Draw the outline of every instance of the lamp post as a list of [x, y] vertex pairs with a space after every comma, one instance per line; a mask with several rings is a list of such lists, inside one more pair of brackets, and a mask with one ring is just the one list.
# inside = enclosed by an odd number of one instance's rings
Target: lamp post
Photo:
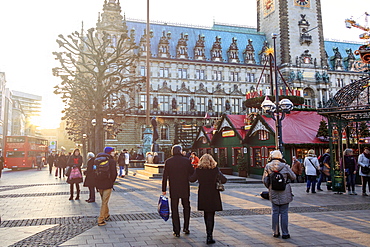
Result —
[[84, 167], [86, 167], [87, 163], [87, 152], [86, 154], [87, 150], [86, 145], [87, 134], [84, 134], [82, 135], [83, 143], [82, 149], [83, 147], [82, 153], [82, 157], [83, 157], [85, 162], [84, 163]]
[[[283, 152], [282, 139], [282, 121], [285, 117], [285, 115], [290, 113], [293, 108], [293, 103], [288, 99], [283, 99], [279, 102], [278, 80], [278, 76], [276, 58], [276, 39], [278, 35], [273, 33], [272, 35], [273, 43], [274, 64], [275, 94], [275, 104], [266, 96], [265, 100], [262, 102], [261, 107], [264, 112], [270, 114], [275, 122], [275, 145], [277, 149]], [[271, 89], [273, 93], [273, 88], [271, 88]], [[272, 65], [270, 64], [270, 65], [272, 69]], [[273, 83], [270, 84], [273, 85]]]

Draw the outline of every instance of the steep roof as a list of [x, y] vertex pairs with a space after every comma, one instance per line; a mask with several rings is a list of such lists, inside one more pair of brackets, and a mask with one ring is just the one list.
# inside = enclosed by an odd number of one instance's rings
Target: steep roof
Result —
[[245, 125], [244, 121], [246, 116], [244, 115], [226, 115], [226, 116], [230, 121], [233, 126], [241, 137], [243, 141], [244, 137], [245, 138], [247, 131], [241, 128]]
[[[316, 112], [312, 111], [294, 111], [289, 114], [287, 114], [285, 118], [282, 122], [282, 129], [283, 143], [288, 144], [293, 144], [316, 143], [320, 143], [327, 144], [327, 142], [323, 142], [319, 140], [316, 136], [317, 132], [319, 128], [320, 121], [324, 118]], [[275, 122], [273, 119], [266, 116], [262, 116], [266, 122], [271, 128], [271, 129], [275, 130]]]
[[[176, 57], [176, 48], [178, 41], [181, 37], [181, 33], [188, 33], [188, 38], [187, 42], [189, 58], [194, 59], [194, 48], [199, 37], [199, 35], [205, 35], [205, 54], [207, 58], [207, 61], [210, 61], [210, 52], [215, 41], [216, 36], [221, 36], [222, 56], [225, 61], [228, 61], [227, 52], [232, 42], [232, 38], [236, 36], [239, 53], [239, 58], [242, 64], [244, 62], [243, 53], [248, 43], [248, 39], [252, 39], [255, 52], [255, 59], [258, 65], [260, 63], [258, 54], [261, 50], [266, 39], [265, 34], [256, 32], [256, 29], [244, 27], [237, 27], [222, 25], [215, 25], [211, 28], [201, 27], [190, 27], [161, 24], [150, 24], [150, 28], [153, 32], [154, 37], [151, 39], [152, 53], [154, 55], [158, 54], [158, 45], [163, 32], [171, 32], [171, 38], [169, 41], [170, 51], [171, 57]], [[142, 22], [127, 21], [128, 30], [135, 28], [135, 40], [137, 44], [143, 35], [146, 24]]]

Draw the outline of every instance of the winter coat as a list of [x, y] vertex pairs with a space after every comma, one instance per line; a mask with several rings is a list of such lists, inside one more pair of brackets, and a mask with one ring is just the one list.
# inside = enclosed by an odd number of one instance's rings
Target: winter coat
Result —
[[60, 155], [57, 160], [57, 167], [62, 168], [66, 168], [67, 166], [67, 157], [63, 154], [64, 155]]
[[362, 171], [361, 167], [370, 167], [370, 160], [363, 154], [365, 153], [363, 153], [359, 155], [358, 160], [358, 165], [360, 166], [359, 173], [360, 176], [370, 177], [370, 173], [366, 174], [362, 173]]
[[292, 165], [292, 169], [291, 167], [292, 170], [295, 174], [300, 176], [301, 174], [302, 176], [302, 164], [297, 160], [295, 160]]
[[55, 160], [55, 156], [51, 155], [49, 155], [47, 161], [49, 165], [49, 166], [53, 166]]
[[[306, 157], [304, 160], [305, 173], [306, 175], [315, 176], [317, 175], [316, 171], [320, 169], [320, 165], [318, 160], [317, 157]], [[311, 163], [310, 161], [311, 159]]]
[[109, 167], [110, 177], [109, 179], [101, 180], [95, 179], [95, 187], [98, 189], [106, 190], [107, 189], [112, 189], [117, 176], [117, 173], [116, 162], [113, 157], [109, 154], [105, 153], [100, 153], [97, 155], [97, 159], [99, 157], [108, 157], [109, 159]]
[[[71, 184], [76, 183], [80, 183], [83, 181], [82, 176], [81, 165], [82, 167], [82, 157], [81, 155], [75, 156], [76, 155], [71, 155], [68, 160], [66, 165], [70, 167], [67, 173], [65, 174], [68, 176], [67, 181], [67, 183]], [[71, 171], [73, 168], [78, 168], [78, 169], [81, 174], [81, 178], [70, 179], [70, 175]]]
[[358, 165], [354, 156], [350, 155], [345, 155], [344, 158], [344, 163], [342, 158], [341, 157], [340, 164], [342, 170], [344, 165], [345, 172], [349, 174], [354, 174], [355, 171], [357, 171]]
[[163, 173], [162, 184], [162, 192], [166, 192], [167, 184], [167, 178], [169, 181], [169, 190], [171, 198], [188, 198], [190, 195], [189, 177], [193, 174], [194, 170], [189, 159], [185, 157], [180, 154], [178, 154], [166, 160]]
[[269, 189], [270, 201], [274, 204], [278, 205], [282, 205], [290, 203], [293, 199], [293, 196], [291, 187], [289, 183], [286, 184], [286, 187], [284, 191], [280, 191], [272, 190], [271, 187], [272, 186], [269, 179], [270, 178], [270, 174], [274, 172], [280, 172], [283, 176], [286, 182], [288, 178], [292, 180], [296, 179], [296, 177], [294, 173], [289, 166], [289, 165], [278, 160], [273, 159], [270, 163], [267, 164], [264, 170], [264, 172], [262, 180], [265, 186]]
[[95, 159], [96, 158], [90, 158], [87, 163], [87, 168], [85, 172], [85, 178], [83, 186], [86, 187], [95, 187], [95, 172], [93, 168], [94, 163]]
[[118, 160], [118, 165], [120, 166], [124, 166], [125, 164], [125, 155], [122, 151], [119, 155]]
[[216, 188], [216, 181], [218, 177], [222, 183], [226, 183], [227, 179], [221, 172], [217, 166], [213, 169], [202, 169], [196, 168], [192, 176], [189, 178], [190, 182], [194, 182], [198, 180], [199, 184], [198, 191], [198, 210], [208, 212], [221, 211], [223, 210], [221, 201], [220, 192]]

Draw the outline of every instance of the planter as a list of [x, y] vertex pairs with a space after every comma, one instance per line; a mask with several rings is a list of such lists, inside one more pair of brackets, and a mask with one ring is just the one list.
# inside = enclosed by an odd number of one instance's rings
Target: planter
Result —
[[247, 177], [247, 171], [243, 170], [239, 170], [238, 173], [239, 177]]
[[229, 175], [233, 175], [233, 171], [232, 168], [224, 167], [220, 167], [220, 171], [224, 174]]

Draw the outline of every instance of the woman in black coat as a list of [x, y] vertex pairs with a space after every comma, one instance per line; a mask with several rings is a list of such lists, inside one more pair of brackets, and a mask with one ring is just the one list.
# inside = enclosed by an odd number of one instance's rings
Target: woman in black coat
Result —
[[213, 235], [214, 221], [215, 211], [222, 211], [222, 204], [221, 200], [220, 193], [216, 188], [216, 182], [218, 178], [222, 183], [226, 183], [227, 180], [225, 176], [222, 174], [217, 166], [217, 163], [210, 154], [204, 154], [200, 159], [198, 166], [193, 175], [189, 179], [192, 183], [198, 180], [199, 184], [198, 193], [198, 210], [204, 211], [204, 219], [206, 227], [207, 239], [207, 244], [212, 244], [216, 242], [213, 239]]
[[89, 152], [87, 156], [88, 160], [87, 165], [87, 169], [85, 172], [85, 176], [86, 174], [85, 180], [83, 186], [89, 188], [89, 199], [85, 201], [89, 203], [95, 202], [95, 171], [93, 167], [94, 165], [95, 157], [94, 153], [90, 152]]
[[[80, 151], [79, 149], [75, 149], [73, 152], [73, 154], [69, 156], [69, 158], [67, 162], [67, 166], [69, 166], [68, 172], [67, 176], [68, 175], [67, 183], [71, 184], [70, 185], [70, 196], [69, 200], [73, 200], [73, 186], [75, 183], [77, 194], [75, 200], [79, 200], [80, 189], [79, 184], [80, 183], [83, 181], [82, 176], [81, 168], [83, 160], [82, 161], [82, 156], [80, 155]], [[81, 177], [79, 178], [71, 178], [71, 173], [73, 168], [78, 168], [78, 170], [80, 173]]]

